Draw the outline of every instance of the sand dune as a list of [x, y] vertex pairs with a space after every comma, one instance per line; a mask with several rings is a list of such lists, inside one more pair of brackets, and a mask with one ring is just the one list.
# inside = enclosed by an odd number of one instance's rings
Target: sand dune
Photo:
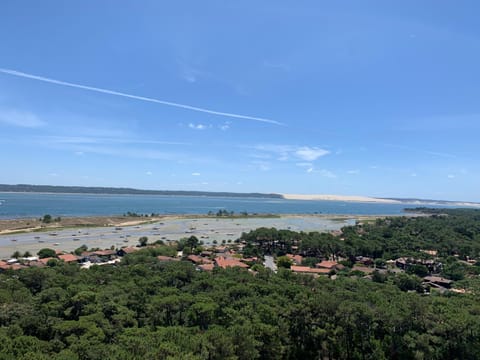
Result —
[[400, 201], [370, 197], [362, 196], [352, 196], [338, 195], [316, 194], [281, 194], [285, 199], [298, 200], [315, 200], [338, 201], [359, 202], [382, 203], [401, 203]]

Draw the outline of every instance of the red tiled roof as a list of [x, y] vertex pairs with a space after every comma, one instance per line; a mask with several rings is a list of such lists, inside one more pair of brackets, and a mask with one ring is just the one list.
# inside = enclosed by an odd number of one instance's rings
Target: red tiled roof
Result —
[[228, 259], [224, 257], [217, 257], [215, 260], [218, 266], [224, 268], [224, 269], [228, 267], [235, 267], [248, 268], [248, 265], [244, 263], [243, 263], [237, 259], [231, 258]]
[[312, 268], [305, 266], [298, 266], [292, 265], [290, 269], [294, 272], [303, 273], [322, 274], [327, 274], [331, 271], [329, 269], [321, 268]]
[[139, 250], [138, 248], [134, 247], [127, 247], [120, 249], [123, 250], [126, 254], [130, 254]]
[[338, 265], [339, 264], [335, 261], [325, 261], [325, 260], [318, 263], [315, 265], [320, 268], [331, 269]]
[[300, 265], [302, 263], [303, 259], [304, 258], [300, 255], [287, 254], [286, 256], [290, 259], [295, 263], [298, 265]]
[[37, 260], [40, 262], [44, 264], [48, 264], [46, 263], [51, 259], [56, 259], [52, 257], [46, 257], [48, 258], [44, 258]]
[[72, 254], [64, 254], [62, 255], [58, 255], [58, 258], [63, 261], [68, 263], [71, 262], [77, 262], [78, 260], [77, 256], [76, 256]]
[[214, 268], [214, 264], [212, 263], [208, 263], [210, 264], [203, 264], [198, 266], [201, 270], [208, 271], [212, 271]]
[[164, 256], [161, 255], [157, 256], [157, 259], [161, 261], [178, 261], [179, 259], [167, 256]]
[[116, 251], [114, 250], [98, 250], [100, 251], [95, 251], [92, 253], [93, 255], [102, 256], [106, 256], [115, 255], [116, 253]]
[[6, 263], [0, 265], [0, 269], [5, 270], [11, 269], [14, 270], [18, 270], [26, 267], [20, 264], [12, 264], [10, 265]]

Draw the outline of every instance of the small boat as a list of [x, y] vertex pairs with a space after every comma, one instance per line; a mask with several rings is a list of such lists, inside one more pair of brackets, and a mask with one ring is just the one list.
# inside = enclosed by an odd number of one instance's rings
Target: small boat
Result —
[[126, 242], [124, 243], [127, 243], [129, 241], [126, 239], [122, 241]]
[[77, 238], [74, 238], [73, 241], [79, 241], [81, 239]]
[[17, 239], [11, 239], [12, 242], [17, 242]]
[[59, 246], [61, 244], [57, 243], [52, 244], [55, 246]]
[[44, 243], [46, 241], [42, 240], [38, 240], [39, 243]]

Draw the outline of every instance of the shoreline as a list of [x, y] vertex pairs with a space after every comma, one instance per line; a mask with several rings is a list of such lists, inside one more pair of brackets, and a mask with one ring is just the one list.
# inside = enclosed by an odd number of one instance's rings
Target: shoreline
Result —
[[31, 233], [42, 233], [52, 231], [58, 231], [70, 229], [79, 229], [88, 227], [99, 228], [146, 225], [167, 220], [186, 220], [201, 219], [224, 220], [243, 220], [266, 219], [297, 218], [317, 218], [336, 221], [355, 218], [360, 220], [374, 218], [392, 216], [415, 216], [415, 214], [400, 214], [396, 215], [380, 214], [364, 215], [366, 214], [313, 214], [309, 213], [303, 214], [294, 213], [290, 214], [270, 214], [222, 216], [213, 216], [206, 214], [170, 214], [148, 217], [108, 216], [86, 216], [62, 217], [60, 222], [54, 222], [47, 224], [43, 223], [37, 218], [24, 218], [0, 219], [0, 236]]
[[[264, 216], [252, 217], [220, 217], [204, 215], [169, 216], [141, 219], [117, 218], [118, 222], [111, 222], [105, 226], [106, 220], [110, 221], [113, 218], [96, 218], [99, 223], [78, 224], [78, 218], [75, 218], [77, 226], [68, 226], [59, 227], [57, 223], [50, 227], [45, 227], [38, 231], [17, 231], [0, 234], [0, 259], [7, 259], [16, 251], [23, 253], [27, 251], [35, 255], [41, 248], [49, 248], [66, 252], [72, 252], [81, 245], [85, 245], [89, 248], [97, 248], [104, 249], [136, 246], [140, 237], [147, 236], [150, 243], [160, 240], [168, 244], [193, 235], [204, 243], [206, 247], [228, 243], [232, 243], [244, 233], [263, 227], [299, 231], [317, 231], [321, 232], [338, 231], [344, 226], [353, 225], [357, 221], [362, 221], [384, 217], [380, 215], [360, 215], [294, 214], [268, 217]], [[5, 226], [0, 219], [0, 225]]]

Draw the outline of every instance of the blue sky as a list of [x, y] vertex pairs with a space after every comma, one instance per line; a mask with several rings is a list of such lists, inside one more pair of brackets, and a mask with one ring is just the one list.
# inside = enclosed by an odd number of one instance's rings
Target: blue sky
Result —
[[[478, 20], [480, 5], [475, 1], [454, 2], [422, 1], [203, 1], [35, 1], [9, 0], [1, 2], [0, 21], [0, 182], [64, 185], [123, 186], [139, 188], [250, 192], [308, 193], [408, 197], [480, 201], [479, 180], [480, 126], [480, 24]], [[190, 106], [196, 109], [174, 106], [170, 103]]]

